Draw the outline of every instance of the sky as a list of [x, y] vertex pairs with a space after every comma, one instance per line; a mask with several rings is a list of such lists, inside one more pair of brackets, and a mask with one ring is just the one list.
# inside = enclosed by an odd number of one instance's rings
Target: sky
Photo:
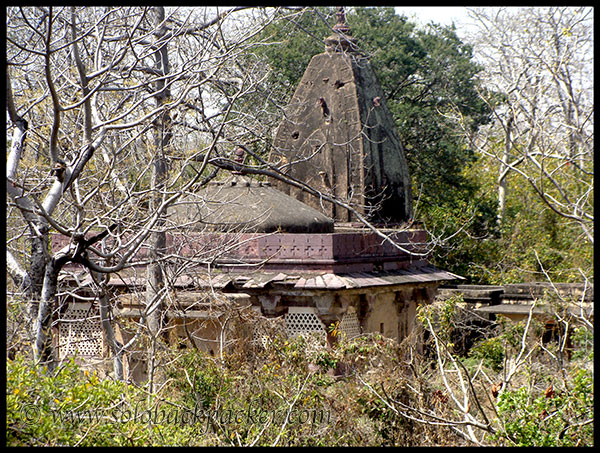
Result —
[[451, 7], [429, 6], [424, 7], [395, 7], [397, 14], [403, 14], [410, 18], [414, 15], [416, 20], [421, 23], [425, 24], [431, 21], [445, 25], [450, 25], [454, 19], [455, 22], [467, 19], [467, 7]]
[[451, 25], [453, 20], [457, 27], [457, 31], [460, 37], [460, 23], [468, 23], [468, 12], [466, 7], [451, 7], [429, 6], [423, 7], [395, 7], [396, 14], [404, 15], [418, 23], [424, 25], [432, 21], [442, 25]]

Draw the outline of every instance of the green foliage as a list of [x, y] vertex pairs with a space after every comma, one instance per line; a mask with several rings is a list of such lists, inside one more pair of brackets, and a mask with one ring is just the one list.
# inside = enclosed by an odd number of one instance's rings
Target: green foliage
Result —
[[488, 367], [497, 372], [501, 371], [505, 365], [504, 361], [508, 357], [514, 356], [517, 352], [522, 347], [524, 334], [529, 349], [537, 349], [539, 340], [544, 331], [541, 323], [535, 319], [532, 319], [529, 324], [529, 329], [526, 336], [525, 331], [527, 323], [525, 320], [519, 321], [514, 321], [500, 314], [495, 324], [491, 326], [490, 331], [487, 335], [475, 342], [473, 346], [468, 352], [469, 357], [478, 361], [482, 361], [484, 366]]
[[578, 359], [593, 363], [594, 359], [593, 347], [594, 339], [593, 331], [583, 326], [578, 326], [573, 329], [571, 336], [574, 351], [571, 358], [574, 360]]
[[[284, 87], [287, 100], [291, 97], [311, 58], [324, 50], [324, 44], [322, 40], [331, 33], [326, 23], [319, 16], [332, 18], [328, 8], [319, 7], [304, 10], [300, 15], [296, 15], [291, 18], [273, 22], [257, 39], [280, 43], [281, 45], [260, 47], [255, 53], [266, 58], [272, 71], [269, 75], [268, 84], [280, 87]], [[283, 12], [287, 16], [290, 12]]]
[[[465, 441], [447, 427], [424, 424], [401, 414], [406, 407], [416, 408], [413, 416], [431, 410], [444, 419], [456, 419], [455, 410], [437, 370], [436, 357], [427, 358], [410, 349], [410, 341], [399, 344], [378, 334], [349, 339], [340, 334], [336, 346], [328, 347], [316, 337], [289, 339], [273, 336], [267, 348], [231, 350], [221, 361], [195, 350], [179, 351], [165, 349], [168, 364], [161, 369], [162, 381], [157, 394], [150, 395], [142, 388], [98, 376], [81, 368], [74, 361], [66, 362], [54, 376], [19, 356], [7, 362], [7, 444], [12, 445], [35, 446], [39, 445], [122, 446], [168, 445], [189, 446], [214, 445], [325, 445], [329, 446], [402, 445], [464, 445]], [[561, 372], [552, 372], [544, 356], [531, 356], [535, 361], [526, 363], [513, 378], [514, 385], [504, 390], [487, 410], [493, 429], [483, 437], [485, 445], [592, 445], [593, 383], [590, 370], [580, 365], [593, 357], [592, 334], [583, 326], [574, 330], [574, 346], [586, 352]], [[479, 383], [497, 382], [505, 371], [503, 357], [514, 357], [524, 331], [523, 323], [514, 323], [505, 318], [496, 327], [495, 335], [477, 344], [464, 362], [473, 378], [475, 392], [488, 391]], [[461, 312], [458, 301], [419, 309], [419, 318], [429, 317], [435, 329], [445, 340], [452, 341]], [[542, 332], [534, 328], [528, 341], [537, 341]], [[542, 390], [551, 385], [552, 392]]]
[[[499, 446], [593, 446], [593, 376], [590, 365], [593, 360], [593, 333], [588, 325], [576, 325], [571, 334], [573, 346], [569, 360], [564, 360], [558, 352], [560, 342], [544, 342], [544, 324], [535, 319], [516, 322], [500, 315], [498, 320], [488, 328], [480, 330], [478, 340], [466, 355], [456, 354], [451, 348], [443, 349], [439, 359], [448, 369], [440, 395], [447, 404], [447, 398], [443, 398], [445, 389], [452, 388], [460, 395], [461, 384], [451, 382], [455, 372], [449, 364], [449, 357], [463, 365], [458, 368], [468, 372], [477, 395], [469, 396], [477, 399], [487, 413], [489, 432], [484, 436], [485, 444]], [[440, 341], [445, 341], [452, 336], [452, 329], [459, 329], [464, 326], [464, 319], [458, 307], [460, 300], [456, 298], [420, 309], [418, 315], [425, 328]], [[431, 378], [432, 386], [441, 379], [434, 374]], [[485, 392], [491, 392], [491, 399], [484, 396]], [[545, 298], [540, 302], [550, 302]], [[487, 407], [486, 400], [492, 405]]]
[[505, 356], [505, 348], [501, 337], [495, 337], [482, 340], [469, 351], [469, 356], [478, 360], [483, 360], [484, 365], [491, 368], [496, 371], [501, 370]]
[[439, 338], [449, 344], [451, 340], [453, 332], [455, 328], [454, 324], [457, 307], [458, 304], [464, 303], [462, 295], [458, 295], [449, 298], [435, 305], [419, 305], [417, 308], [417, 318], [425, 330], [429, 328], [430, 325], [434, 326], [439, 333]]
[[506, 254], [502, 262], [505, 282], [533, 281], [544, 279], [543, 271], [547, 272], [554, 281], [571, 282], [580, 282], [582, 277], [578, 269], [593, 270], [593, 247], [586, 239], [581, 237], [582, 233], [578, 227], [564, 218], [560, 217], [541, 201], [528, 185], [519, 184], [519, 178], [513, 178], [510, 187], [512, 195], [508, 201], [505, 222], [503, 229], [502, 244]]
[[[501, 229], [486, 238], [473, 238], [459, 235], [446, 253], [441, 253], [435, 260], [437, 264], [442, 266], [445, 261], [448, 269], [467, 277], [474, 283], [500, 284], [547, 280], [546, 274], [555, 282], [582, 282], [582, 271], [589, 276], [593, 271], [593, 246], [583, 234], [581, 228], [575, 223], [557, 214], [541, 200], [539, 196], [520, 175], [508, 174], [508, 195]], [[495, 161], [483, 157], [475, 175], [482, 183], [481, 190], [487, 192], [487, 205], [490, 209], [487, 218], [489, 223], [494, 224], [496, 180], [495, 173], [485, 169], [494, 168]], [[556, 189], [547, 185], [546, 190], [551, 196], [558, 197]], [[569, 179], [569, 175], [564, 175], [560, 178], [555, 171], [556, 179], [562, 184]]]
[[[508, 195], [501, 228], [496, 224], [497, 202], [496, 160], [483, 157], [476, 163], [468, 167], [468, 177], [479, 182], [480, 186], [473, 198], [465, 201], [457, 200], [452, 204], [441, 205], [428, 210], [432, 213], [426, 226], [435, 233], [450, 238], [437, 248], [432, 260], [436, 264], [469, 279], [470, 283], [489, 284], [500, 284], [547, 280], [546, 274], [555, 282], [581, 282], [583, 273], [589, 276], [593, 271], [593, 244], [588, 241], [577, 224], [557, 214], [541, 200], [530, 184], [519, 175], [508, 174]], [[570, 179], [568, 173], [558, 178], [559, 172], [554, 172], [561, 185]], [[556, 188], [545, 185], [547, 193], [557, 198]]]
[[529, 389], [523, 387], [513, 391], [506, 391], [500, 394], [498, 404], [498, 413], [504, 420], [505, 429], [497, 435], [497, 439], [505, 439], [518, 446], [576, 446], [593, 444], [593, 378], [590, 371], [583, 370], [577, 370], [572, 377], [571, 388], [557, 392], [550, 386], [543, 394], [532, 396]]
[[340, 420], [338, 412], [331, 410], [337, 395], [345, 391], [348, 385], [341, 383], [337, 384], [331, 374], [340, 364], [349, 362], [348, 356], [352, 356], [353, 367], [363, 367], [365, 355], [376, 348], [363, 340], [341, 341], [339, 348], [327, 349], [314, 338], [287, 339], [275, 337], [266, 350], [256, 351], [261, 354], [242, 357], [236, 353], [226, 356], [224, 363], [220, 363], [196, 351], [188, 352], [173, 362], [168, 369], [169, 378], [178, 383], [171, 393], [189, 404], [194, 401], [203, 401], [205, 411], [219, 416], [213, 419], [211, 428], [219, 438], [219, 444], [244, 445], [256, 443], [260, 445], [324, 445], [353, 444], [358, 440], [347, 436], [339, 425], [349, 422]]
[[[419, 430], [406, 420], [399, 418], [373, 397], [357, 376], [375, 386], [390, 379], [398, 382], [406, 369], [399, 367], [398, 344], [377, 334], [348, 340], [341, 336], [336, 347], [329, 349], [315, 339], [300, 337], [296, 339], [273, 338], [269, 347], [244, 356], [234, 351], [221, 362], [199, 351], [170, 352], [170, 363], [163, 369], [165, 381], [159, 393], [151, 396], [140, 388], [106, 378], [101, 381], [97, 374], [84, 371], [73, 362], [66, 363], [57, 375], [51, 375], [19, 357], [7, 363], [7, 440], [9, 445], [76, 445], [80, 446], [209, 445], [392, 445], [411, 437], [406, 433]], [[388, 390], [397, 397], [400, 386]], [[407, 443], [416, 443], [417, 436]]]
[[142, 391], [130, 385], [108, 379], [100, 379], [96, 373], [82, 370], [74, 361], [67, 362], [53, 375], [45, 369], [34, 366], [21, 358], [7, 361], [7, 429], [6, 434], [7, 444], [11, 446], [112, 446], [139, 445], [186, 445], [190, 443], [193, 435], [198, 433], [201, 427], [188, 424], [164, 423], [169, 420], [177, 420], [177, 413], [168, 405], [164, 403], [158, 411], [156, 405], [148, 400]]

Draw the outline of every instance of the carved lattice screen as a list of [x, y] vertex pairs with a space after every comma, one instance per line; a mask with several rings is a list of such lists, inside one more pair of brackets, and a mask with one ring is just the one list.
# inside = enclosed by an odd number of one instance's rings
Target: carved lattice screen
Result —
[[361, 335], [361, 330], [358, 318], [354, 311], [347, 311], [344, 315], [340, 323], [338, 328], [341, 333], [345, 335], [347, 339], [350, 339]]
[[314, 308], [310, 307], [290, 307], [287, 314], [285, 316], [285, 323], [288, 336], [293, 337], [300, 335], [314, 334], [321, 335], [325, 338], [326, 336], [326, 327], [318, 317], [315, 312]]
[[103, 339], [100, 318], [97, 308], [91, 306], [91, 303], [72, 303], [61, 316], [59, 327], [59, 355], [61, 359], [74, 355], [93, 357], [101, 357], [103, 352]]

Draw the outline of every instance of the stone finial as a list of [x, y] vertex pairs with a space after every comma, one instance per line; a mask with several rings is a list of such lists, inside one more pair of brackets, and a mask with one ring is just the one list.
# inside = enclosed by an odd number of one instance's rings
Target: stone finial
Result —
[[234, 161], [239, 164], [243, 164], [245, 159], [245, 150], [240, 146], [236, 149], [235, 154]]
[[242, 174], [241, 167], [244, 163], [245, 157], [245, 151], [243, 147], [239, 146], [238, 146], [236, 150], [234, 152], [234, 157], [233, 159], [236, 164], [237, 169], [231, 172], [231, 173], [236, 175], [240, 175]]
[[350, 29], [345, 20], [345, 12], [343, 7], [338, 7], [338, 10], [336, 14], [337, 19], [337, 23], [334, 25], [333, 30], [348, 35], [350, 34]]
[[356, 38], [351, 37], [350, 29], [346, 22], [344, 7], [338, 7], [336, 15], [337, 19], [337, 23], [333, 26], [334, 34], [326, 38], [325, 37], [326, 51], [334, 52], [355, 51], [357, 50], [356, 44], [357, 42]]

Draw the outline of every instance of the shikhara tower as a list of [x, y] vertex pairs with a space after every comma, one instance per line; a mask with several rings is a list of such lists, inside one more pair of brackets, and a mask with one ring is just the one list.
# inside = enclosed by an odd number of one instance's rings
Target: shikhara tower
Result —
[[[295, 92], [276, 133], [270, 158], [271, 162], [284, 166], [287, 174], [325, 193], [350, 204], [374, 223], [405, 223], [412, 219], [412, 197], [410, 179], [406, 158], [380, 85], [366, 57], [361, 54], [356, 39], [352, 37], [341, 6], [337, 13], [337, 23], [333, 28], [334, 34], [325, 39], [325, 52], [314, 56], [310, 62]], [[276, 187], [340, 222], [356, 221], [348, 210], [276, 181]]]

